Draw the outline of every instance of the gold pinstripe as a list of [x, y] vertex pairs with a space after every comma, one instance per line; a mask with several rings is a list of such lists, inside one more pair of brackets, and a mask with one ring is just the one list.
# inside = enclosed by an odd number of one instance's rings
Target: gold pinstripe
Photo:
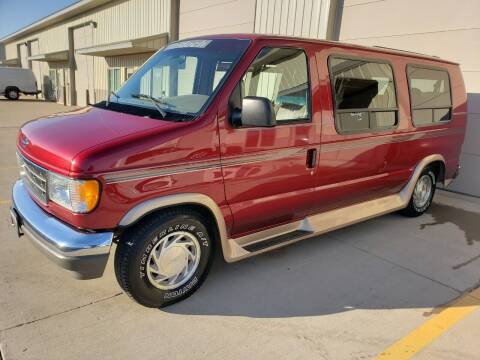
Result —
[[[177, 164], [172, 166], [127, 170], [105, 173], [101, 175], [108, 184], [136, 180], [193, 172], [203, 170], [216, 169], [222, 167], [236, 166], [275, 160], [292, 157], [305, 156], [307, 147], [302, 148], [296, 148], [278, 149], [271, 151], [263, 151], [236, 156], [232, 156], [219, 159], [182, 164]], [[445, 128], [441, 129], [436, 129], [383, 136], [376, 138], [367, 138], [356, 140], [348, 140], [341, 142], [320, 144], [320, 153], [325, 153], [362, 147], [367, 147], [425, 139], [458, 134], [463, 133], [464, 128]]]

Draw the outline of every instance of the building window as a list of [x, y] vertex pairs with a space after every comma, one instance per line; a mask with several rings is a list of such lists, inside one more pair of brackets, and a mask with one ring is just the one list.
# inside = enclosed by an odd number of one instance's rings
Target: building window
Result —
[[447, 71], [435, 69], [425, 68], [414, 66], [408, 66], [407, 70], [409, 85], [412, 114], [412, 119], [415, 126], [427, 125], [450, 120], [452, 106], [449, 76]]
[[120, 68], [109, 68], [108, 71], [108, 94], [109, 94], [113, 91], [117, 91], [121, 85], [121, 75]]
[[136, 67], [126, 67], [125, 70], [125, 81], [129, 79], [133, 74], [136, 70]]
[[309, 121], [310, 117], [309, 94], [309, 83], [307, 61], [304, 51], [298, 49], [282, 48], [264, 48], [259, 53], [242, 78], [241, 83], [242, 90], [241, 93], [242, 98], [248, 96], [264, 97], [271, 101], [275, 110], [277, 124], [279, 125], [293, 121]]
[[140, 84], [140, 89], [142, 94], [146, 94], [158, 98], [188, 95], [195, 94], [194, 88], [197, 71], [199, 67], [197, 56], [186, 56], [182, 55], [173, 57], [168, 64], [160, 63], [153, 67], [141, 77]]
[[335, 122], [338, 133], [353, 133], [374, 131], [390, 129], [397, 125], [397, 102], [392, 67], [388, 64], [371, 60], [351, 58], [331, 57], [329, 63], [335, 110]]

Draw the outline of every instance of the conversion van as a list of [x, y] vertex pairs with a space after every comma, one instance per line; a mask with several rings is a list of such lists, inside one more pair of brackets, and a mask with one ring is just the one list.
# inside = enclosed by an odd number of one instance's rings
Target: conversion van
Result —
[[41, 92], [37, 88], [37, 82], [31, 69], [18, 68], [12, 67], [0, 67], [0, 94], [11, 100], [18, 100], [21, 93], [27, 95], [35, 95]]
[[12, 224], [19, 236], [25, 234], [49, 258], [82, 279], [102, 276], [113, 242], [115, 246], [114, 267], [120, 286], [136, 301], [148, 307], [163, 307], [191, 295], [206, 278], [215, 251], [221, 251], [226, 262], [234, 262], [395, 210], [409, 217], [422, 215], [429, 207], [437, 187], [445, 187], [457, 176], [466, 123], [466, 93], [458, 64], [434, 57], [382, 48], [371, 48], [324, 41], [255, 35], [226, 35], [197, 38], [171, 43], [148, 60], [109, 100], [75, 111], [27, 123], [18, 132], [17, 151], [21, 177], [13, 187]]

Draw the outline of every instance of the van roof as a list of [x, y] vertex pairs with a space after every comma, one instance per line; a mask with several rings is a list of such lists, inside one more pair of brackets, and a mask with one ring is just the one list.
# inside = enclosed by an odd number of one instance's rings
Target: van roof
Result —
[[437, 62], [460, 65], [456, 62], [440, 58], [436, 56], [391, 48], [378, 46], [366, 46], [330, 40], [324, 40], [305, 38], [285, 36], [275, 35], [253, 34], [239, 33], [237, 34], [225, 34], [201, 36], [194, 37], [200, 39], [213, 39], [217, 38], [230, 39], [239, 39], [262, 40], [269, 39], [291, 41], [296, 41], [334, 46], [345, 48], [365, 50], [371, 51], [379, 53], [398, 55], [408, 57], [425, 59]]

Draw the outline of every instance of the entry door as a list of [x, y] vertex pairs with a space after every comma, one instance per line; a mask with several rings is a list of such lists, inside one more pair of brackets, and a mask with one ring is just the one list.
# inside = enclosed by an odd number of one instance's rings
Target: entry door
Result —
[[308, 67], [312, 68], [305, 52], [297, 48], [285, 48], [263, 47], [245, 73], [230, 97], [229, 108], [230, 113], [235, 109], [241, 109], [243, 97], [254, 96], [268, 98], [272, 103], [276, 114], [277, 126], [270, 128], [235, 127], [227, 117], [224, 122], [220, 122], [220, 135], [222, 168], [225, 185], [226, 199], [233, 214], [233, 227], [230, 235], [238, 236], [264, 228], [290, 222], [304, 217], [312, 211], [314, 201], [311, 192], [316, 180], [316, 161], [319, 139], [319, 130], [317, 123], [313, 121]]
[[67, 105], [72, 105], [71, 93], [70, 86], [71, 88], [70, 81], [70, 71], [68, 68], [64, 68], [63, 71], [63, 85], [65, 88], [66, 101], [65, 101]]

